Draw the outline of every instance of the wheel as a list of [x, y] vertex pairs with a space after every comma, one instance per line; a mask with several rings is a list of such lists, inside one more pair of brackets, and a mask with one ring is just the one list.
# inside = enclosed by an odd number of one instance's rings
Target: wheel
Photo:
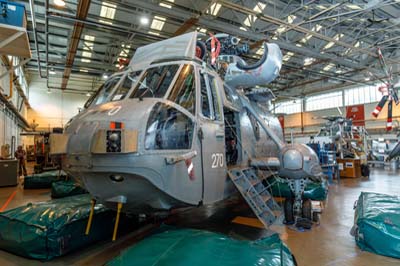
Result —
[[312, 203], [310, 199], [305, 199], [307, 200], [303, 200], [302, 209], [302, 217], [311, 221], [312, 219]]
[[318, 223], [319, 221], [319, 213], [317, 212], [313, 212], [312, 215], [313, 219], [312, 220], [313, 222]]
[[293, 203], [293, 199], [287, 198], [286, 198], [284, 202], [284, 209], [285, 223], [288, 224], [293, 224], [295, 221], [294, 216]]

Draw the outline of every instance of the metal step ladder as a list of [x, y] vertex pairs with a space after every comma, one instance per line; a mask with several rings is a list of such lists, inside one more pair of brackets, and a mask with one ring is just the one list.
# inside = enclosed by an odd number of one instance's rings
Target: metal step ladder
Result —
[[232, 168], [227, 172], [230, 178], [246, 201], [258, 218], [262, 223], [266, 229], [281, 215], [281, 208], [276, 202], [269, 192], [270, 185], [265, 186], [263, 181], [266, 178], [261, 178], [258, 176], [253, 168]]

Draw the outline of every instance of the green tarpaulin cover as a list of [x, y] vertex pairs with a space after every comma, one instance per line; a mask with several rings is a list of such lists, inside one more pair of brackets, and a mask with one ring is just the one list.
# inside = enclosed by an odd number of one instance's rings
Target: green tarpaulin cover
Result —
[[[317, 201], [322, 201], [326, 199], [328, 192], [328, 186], [326, 180], [322, 181], [323, 182], [318, 182], [308, 183], [305, 188], [303, 196], [305, 199], [309, 199]], [[270, 178], [267, 182], [272, 185], [271, 188], [271, 194], [276, 197], [292, 198], [293, 196], [288, 184], [284, 179], [278, 178]]]
[[47, 260], [88, 245], [98, 240], [109, 238], [111, 239], [115, 216], [115, 212], [105, 208], [102, 204], [97, 204], [95, 210], [95, 214], [89, 236], [85, 236], [84, 234], [90, 210], [90, 195], [84, 194], [45, 202], [33, 203], [1, 213], [0, 214], [0, 248], [18, 255], [34, 259]]
[[125, 250], [118, 256], [106, 264], [108, 266], [202, 266], [206, 265], [209, 266], [248, 266], [252, 265], [263, 266], [292, 266], [296, 265], [293, 257], [288, 247], [284, 245], [277, 234], [275, 234], [265, 239], [253, 242], [233, 239], [224, 235], [210, 232], [190, 229], [173, 229], [168, 227], [155, 234], [146, 238], [137, 244]]
[[56, 171], [52, 171], [44, 172], [39, 174], [35, 174], [27, 176], [25, 176], [24, 181], [24, 189], [36, 189], [47, 188], [51, 188], [51, 184], [56, 181], [61, 179], [61, 180], [65, 179], [67, 175], [64, 171], [54, 170]]
[[355, 236], [356, 243], [361, 249], [382, 255], [391, 257], [400, 258], [400, 197], [383, 194], [362, 192], [357, 202], [355, 212], [355, 223], [352, 232]]
[[54, 182], [51, 185], [51, 197], [54, 198], [61, 198], [69, 196], [77, 195], [87, 193], [87, 191], [83, 188], [75, 181], [71, 179], [72, 180], [68, 180], [64, 181], [63, 180]]

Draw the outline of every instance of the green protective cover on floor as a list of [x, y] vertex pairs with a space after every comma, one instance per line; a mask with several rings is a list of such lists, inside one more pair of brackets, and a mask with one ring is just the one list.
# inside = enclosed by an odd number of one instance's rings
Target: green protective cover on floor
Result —
[[175, 229], [167, 227], [148, 237], [131, 247], [121, 252], [122, 253], [106, 264], [108, 266], [128, 266], [132, 265], [139, 266], [218, 266], [222, 265], [227, 266], [248, 266], [252, 265], [265, 266], [292, 266], [296, 265], [293, 257], [287, 246], [282, 243], [277, 234], [261, 240], [253, 242], [233, 239], [224, 235], [205, 231], [189, 229]]
[[358, 199], [355, 211], [355, 223], [352, 231], [355, 233], [355, 239], [358, 246], [363, 250], [391, 257], [400, 258], [400, 197], [383, 194], [364, 192], [362, 192]]
[[51, 185], [51, 197], [54, 198], [61, 198], [75, 195], [84, 194], [88, 192], [83, 188], [75, 181], [71, 179], [70, 180], [62, 181], [64, 180], [53, 182]]
[[102, 204], [97, 204], [95, 210], [95, 214], [89, 236], [84, 235], [91, 206], [90, 202], [91, 198], [89, 194], [84, 194], [45, 202], [33, 203], [4, 212], [0, 214], [0, 248], [9, 252], [22, 256], [35, 259], [48, 260], [74, 250], [87, 246], [96, 241], [111, 237], [115, 216], [115, 212], [105, 208]]
[[[326, 180], [321, 181], [323, 182], [318, 182], [308, 183], [305, 188], [303, 196], [304, 199], [308, 199], [318, 201], [322, 201], [326, 199], [328, 192], [328, 185]], [[278, 178], [270, 178], [267, 182], [272, 185], [271, 188], [271, 194], [276, 197], [292, 198], [293, 196], [288, 184], [284, 179]]]
[[61, 179], [62, 180], [66, 178], [67, 174], [63, 171], [55, 170], [56, 171], [52, 171], [44, 172], [39, 174], [35, 174], [27, 176], [24, 177], [24, 189], [34, 189], [51, 188], [52, 183]]

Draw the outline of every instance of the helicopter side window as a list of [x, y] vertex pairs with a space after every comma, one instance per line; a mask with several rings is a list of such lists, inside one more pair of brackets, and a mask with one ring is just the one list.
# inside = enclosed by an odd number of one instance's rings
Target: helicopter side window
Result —
[[135, 71], [127, 74], [124, 79], [123, 82], [121, 82], [119, 86], [113, 94], [111, 98], [113, 100], [111, 101], [116, 101], [124, 99], [126, 95], [134, 84], [135, 84], [141, 72], [142, 71]]
[[189, 117], [172, 107], [162, 103], [157, 103], [152, 110], [147, 125], [145, 139], [145, 150], [167, 150], [190, 149], [192, 145], [193, 134], [194, 130], [194, 123]]
[[177, 72], [179, 65], [174, 65], [167, 65], [154, 67], [147, 69], [138, 83], [137, 87], [135, 88], [134, 92], [131, 96], [131, 98], [141, 98], [145, 97], [156, 98], [163, 98]]
[[210, 75], [208, 75], [209, 87], [210, 85], [212, 99], [212, 103], [213, 107], [214, 115], [215, 120], [222, 120], [221, 110], [221, 106], [218, 95], [218, 91], [217, 82], [216, 78]]
[[206, 83], [205, 76], [202, 72], [200, 75], [200, 79], [201, 97], [201, 101], [200, 106], [201, 104], [201, 109], [203, 116], [204, 116], [211, 119], [212, 117], [211, 108], [210, 106], [209, 95]]
[[84, 107], [87, 108], [93, 103], [94, 105], [98, 105], [104, 103], [108, 98], [115, 86], [119, 81], [121, 79], [121, 75], [117, 75], [112, 77], [104, 82], [95, 94], [85, 103]]
[[186, 109], [193, 114], [195, 113], [195, 80], [193, 66], [191, 65], [185, 65], [182, 70], [168, 98], [170, 100], [180, 105]]

